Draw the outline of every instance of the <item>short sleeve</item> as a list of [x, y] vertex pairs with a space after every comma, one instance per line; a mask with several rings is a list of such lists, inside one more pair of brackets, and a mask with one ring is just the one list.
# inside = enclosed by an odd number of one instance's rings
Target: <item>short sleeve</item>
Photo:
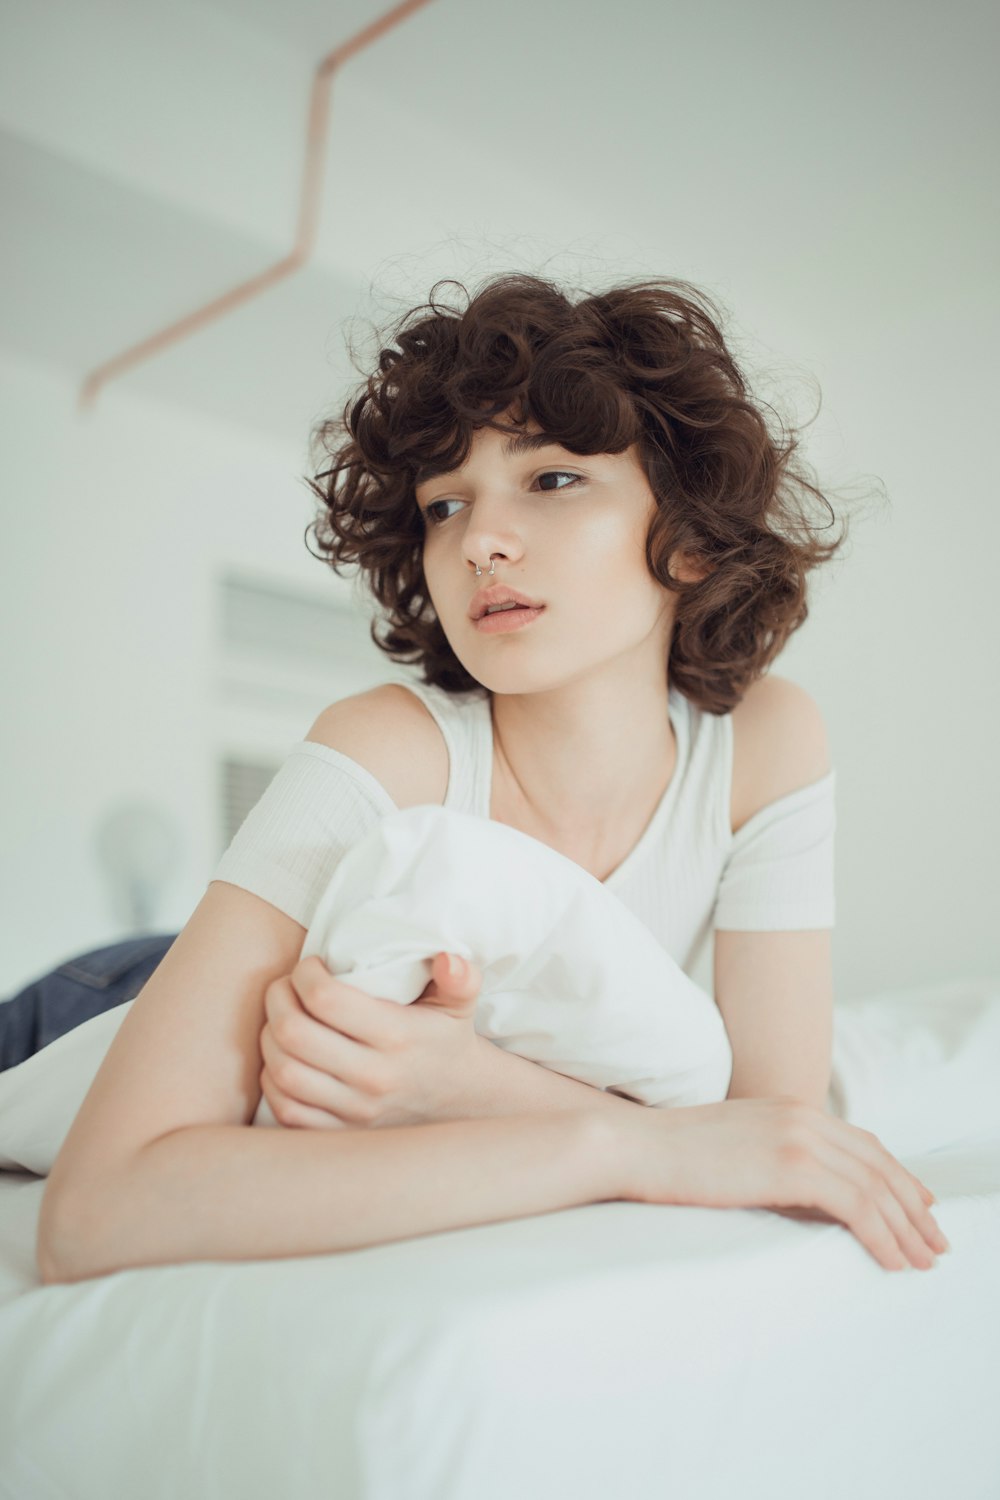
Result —
[[822, 779], [762, 808], [735, 833], [720, 879], [712, 920], [713, 928], [730, 930], [797, 930], [834, 927], [834, 889], [835, 769]]
[[210, 879], [229, 882], [262, 897], [305, 927], [309, 927], [320, 898], [343, 854], [384, 817], [398, 808], [385, 789], [367, 770], [344, 754], [309, 740], [294, 745], [263, 794], [241, 824]]

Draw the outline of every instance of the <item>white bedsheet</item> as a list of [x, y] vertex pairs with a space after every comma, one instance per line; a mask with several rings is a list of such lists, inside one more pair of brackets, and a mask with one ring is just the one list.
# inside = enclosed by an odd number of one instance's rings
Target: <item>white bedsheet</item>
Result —
[[790, 1219], [770, 1212], [617, 1203], [594, 1205], [328, 1256], [143, 1268], [76, 1284], [39, 1287], [34, 1276], [34, 1232], [44, 1179], [0, 1173], [0, 1495], [5, 1500], [275, 1500], [513, 1500], [607, 1500], [621, 1496], [693, 1500], [1000, 1500], [1000, 1123], [998, 989], [983, 981], [873, 997], [837, 1011], [837, 1077], [842, 1101], [938, 1193], [936, 1215], [953, 1247], [930, 1272], [885, 1273], [842, 1225]]
[[[280, 1494], [308, 1500], [608, 1500], [609, 1496], [742, 1500], [995, 1500], [1000, 1493], [1000, 1298], [1000, 1140], [910, 1159], [939, 1196], [938, 1217], [954, 1248], [931, 1272], [887, 1273], [838, 1225], [789, 1220], [765, 1211], [601, 1204], [331, 1256], [131, 1270], [90, 1282], [21, 1290], [1, 1311], [0, 1469], [3, 1500], [180, 1500], [272, 1500]], [[9, 1292], [24, 1279], [43, 1181], [11, 1176], [0, 1181], [0, 1209]]]

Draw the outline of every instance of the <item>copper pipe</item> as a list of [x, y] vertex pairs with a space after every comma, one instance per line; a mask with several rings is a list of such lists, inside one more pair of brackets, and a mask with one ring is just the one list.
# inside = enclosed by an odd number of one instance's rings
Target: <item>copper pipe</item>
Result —
[[252, 297], [305, 264], [311, 255], [315, 242], [331, 82], [334, 72], [350, 58], [430, 0], [406, 0], [331, 52], [317, 66], [312, 83], [298, 229], [292, 251], [271, 267], [104, 363], [85, 376], [77, 408], [81, 412], [92, 406], [99, 388], [110, 379]]

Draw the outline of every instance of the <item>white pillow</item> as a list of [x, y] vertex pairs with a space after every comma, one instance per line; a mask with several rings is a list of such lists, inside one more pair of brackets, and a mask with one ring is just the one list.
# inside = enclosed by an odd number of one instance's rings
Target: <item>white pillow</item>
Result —
[[[654, 1106], [706, 1104], [725, 1099], [732, 1073], [732, 1052], [719, 1010], [617, 897], [575, 862], [508, 825], [430, 804], [390, 813], [344, 855], [317, 906], [301, 955], [318, 954], [334, 974], [367, 993], [407, 1004], [417, 998], [430, 978], [431, 961], [438, 951], [454, 951], [478, 964], [484, 979], [474, 1016], [475, 1030], [499, 1045], [562, 1073]], [[0, 1167], [20, 1164], [41, 1175], [48, 1171], [131, 1001], [84, 1023], [0, 1077]], [[263, 1097], [252, 1124], [277, 1125]]]
[[120, 1025], [135, 1001], [127, 1001], [93, 1017], [60, 1036], [17, 1065], [0, 1072], [0, 1170], [26, 1170], [42, 1176], [47, 1175]]
[[[437, 951], [456, 952], [478, 964], [484, 977], [474, 1016], [475, 1030], [504, 1048], [600, 1088], [612, 1087], [643, 1103], [661, 1106], [715, 1102], [726, 1097], [732, 1073], [732, 1051], [718, 1008], [615, 895], [579, 865], [539, 841], [503, 824], [431, 804], [386, 815], [340, 862], [318, 904], [301, 955], [318, 954], [332, 972], [366, 993], [408, 1004], [418, 997], [430, 978], [431, 962]], [[253, 1123], [275, 1123], [264, 1099]]]

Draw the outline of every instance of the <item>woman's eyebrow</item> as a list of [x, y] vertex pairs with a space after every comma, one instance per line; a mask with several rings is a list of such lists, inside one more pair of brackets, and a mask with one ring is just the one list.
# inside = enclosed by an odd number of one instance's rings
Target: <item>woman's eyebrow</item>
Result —
[[502, 450], [504, 457], [515, 457], [520, 456], [524, 453], [547, 447], [561, 447], [558, 442], [545, 433], [516, 433], [504, 443]]
[[[546, 433], [517, 433], [506, 440], [501, 448], [504, 457], [518, 457], [525, 453], [549, 447], [563, 447]], [[413, 482], [416, 486], [430, 479], [462, 471], [450, 469], [444, 464], [438, 465], [430, 462], [419, 468]]]

